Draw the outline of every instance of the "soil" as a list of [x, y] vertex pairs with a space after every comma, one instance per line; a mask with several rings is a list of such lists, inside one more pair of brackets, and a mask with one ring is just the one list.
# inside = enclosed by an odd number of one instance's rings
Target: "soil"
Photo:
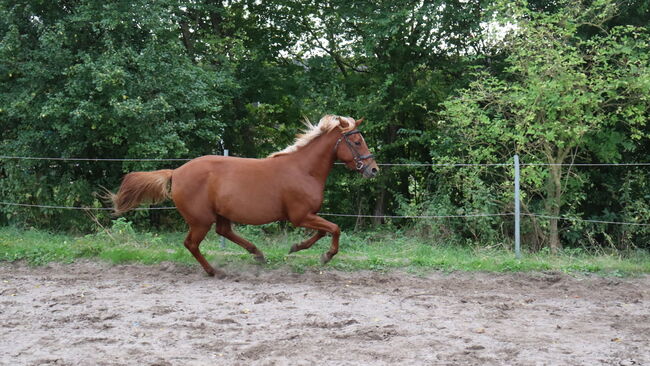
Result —
[[9, 365], [453, 365], [650, 365], [650, 277], [614, 278], [553, 273], [514, 274], [437, 272], [420, 276], [399, 272], [341, 272], [324, 269], [301, 273], [257, 267], [227, 268], [228, 277], [220, 279], [206, 277], [198, 265], [189, 267], [177, 264], [113, 266], [105, 263], [82, 262], [34, 267], [19, 263], [0, 263], [0, 364]]

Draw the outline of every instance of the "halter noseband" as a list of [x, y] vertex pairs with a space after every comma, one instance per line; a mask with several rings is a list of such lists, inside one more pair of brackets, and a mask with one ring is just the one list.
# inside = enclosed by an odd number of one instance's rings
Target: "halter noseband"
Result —
[[344, 133], [341, 136], [337, 141], [334, 147], [334, 152], [336, 152], [339, 145], [342, 140], [346, 143], [350, 150], [353, 156], [353, 159], [356, 165], [356, 170], [364, 173], [369, 166], [365, 165], [363, 161], [371, 158], [375, 158], [373, 154], [361, 155], [355, 148], [353, 143], [349, 140], [349, 136], [356, 134], [360, 134], [361, 132], [355, 129]]

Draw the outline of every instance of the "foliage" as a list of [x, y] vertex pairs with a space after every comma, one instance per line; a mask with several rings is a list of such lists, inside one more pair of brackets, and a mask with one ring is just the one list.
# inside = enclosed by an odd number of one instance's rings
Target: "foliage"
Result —
[[[112, 158], [171, 158], [190, 157], [215, 152], [224, 128], [221, 109], [230, 98], [231, 76], [226, 72], [198, 66], [186, 57], [172, 26], [159, 20], [174, 18], [171, 3], [159, 2], [153, 5], [145, 1], [125, 1], [108, 4], [92, 1], [79, 2], [69, 9], [67, 3], [2, 2], [0, 28], [4, 40], [0, 49], [0, 109], [2, 137], [0, 148], [5, 155], [25, 156]], [[113, 187], [124, 172], [134, 169], [152, 169], [154, 164], [80, 163], [78, 162], [24, 161], [2, 161], [1, 193], [15, 202], [40, 204], [100, 206], [100, 201], [91, 194], [101, 185]], [[55, 211], [32, 211], [3, 207], [3, 212], [12, 221], [20, 221], [57, 228], [77, 227], [85, 231], [89, 228], [87, 217]]]
[[[648, 28], [650, 12], [647, 1], [578, 0], [513, 2], [476, 0], [461, 1], [383, 0], [374, 2], [270, 0], [126, 1], [0, 1], [0, 155], [101, 158], [188, 158], [230, 150], [231, 155], [260, 158], [285, 147], [300, 129], [304, 116], [313, 121], [328, 113], [366, 117], [363, 132], [379, 163], [426, 162], [507, 163], [518, 152], [524, 162], [648, 162]], [[498, 166], [450, 168], [383, 167], [379, 178], [368, 182], [336, 165], [327, 186], [323, 212], [384, 215], [409, 214], [447, 215], [512, 212], [512, 167]], [[523, 166], [524, 212], [619, 221], [648, 222], [648, 169], [600, 168], [558, 169], [536, 166]], [[183, 162], [121, 162], [22, 160], [0, 159], [0, 201], [69, 206], [101, 207], [100, 188], [115, 189], [126, 171], [174, 168]], [[597, 225], [537, 218], [524, 221], [525, 242], [533, 249], [563, 244], [575, 247], [648, 247], [648, 232], [645, 227]], [[512, 219], [506, 216], [424, 221], [336, 218], [344, 228], [366, 228], [381, 225], [438, 235], [455, 244], [511, 245]], [[109, 214], [0, 205], [0, 223], [88, 233], [111, 225]], [[130, 212], [127, 217], [135, 228], [182, 228], [182, 221], [175, 211]]]
[[[507, 161], [514, 154], [523, 155], [526, 163], [547, 163], [549, 167], [526, 166], [522, 172], [525, 195], [524, 209], [529, 212], [541, 212], [557, 218], [563, 212], [574, 213], [588, 197], [584, 173], [558, 166], [595, 158], [599, 161], [618, 162], [623, 152], [635, 150], [638, 143], [650, 137], [645, 129], [650, 100], [650, 66], [647, 53], [650, 35], [645, 29], [629, 26], [615, 27], [585, 39], [580, 32], [582, 27], [601, 27], [612, 8], [612, 3], [596, 2], [588, 7], [567, 7], [554, 14], [533, 13], [510, 3], [505, 10], [516, 14], [506, 19], [516, 21], [517, 29], [506, 40], [504, 45], [509, 52], [503, 71], [497, 75], [481, 70], [475, 72], [476, 80], [445, 103], [444, 122], [450, 139], [464, 141], [466, 145], [453, 147], [465, 160], [486, 162]], [[547, 242], [555, 252], [561, 247], [557, 219], [551, 218], [548, 224], [548, 234], [537, 238], [537, 242]], [[505, 191], [512, 191], [510, 184], [496, 186], [498, 196], [506, 197]], [[466, 189], [477, 186], [470, 183]]]

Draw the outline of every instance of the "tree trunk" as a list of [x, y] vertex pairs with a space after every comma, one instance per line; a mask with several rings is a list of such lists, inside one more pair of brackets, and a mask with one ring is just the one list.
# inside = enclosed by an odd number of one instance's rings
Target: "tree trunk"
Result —
[[[386, 195], [387, 191], [385, 186], [383, 183], [379, 193], [377, 200], [375, 203], [374, 216], [382, 216], [385, 214], [386, 200]], [[388, 126], [388, 135], [386, 140], [387, 144], [391, 144], [396, 140], [397, 136], [397, 132], [399, 128], [394, 122]], [[384, 218], [376, 217], [372, 219], [372, 223], [375, 227], [385, 222]]]
[[358, 196], [357, 203], [357, 217], [355, 222], [355, 226], [354, 230], [357, 231], [363, 226], [364, 218], [362, 217], [363, 213], [363, 207], [365, 207], [363, 198], [358, 191], [357, 198]]
[[[385, 200], [386, 190], [383, 186], [380, 191], [379, 196], [377, 200], [375, 205], [375, 209], [373, 215], [378, 216], [383, 216], [384, 214]], [[372, 222], [374, 226], [377, 226], [381, 224], [385, 221], [383, 217], [373, 217]]]
[[194, 50], [188, 23], [184, 20], [181, 20], [179, 25], [180, 25], [183, 42], [184, 45], [188, 53], [192, 60], [194, 60]]
[[210, 20], [212, 28], [213, 31], [215, 35], [219, 36], [223, 36], [222, 32], [221, 27], [223, 20], [220, 13], [213, 11], [211, 11], [209, 17], [210, 15]]
[[530, 245], [530, 249], [534, 251], [539, 251], [544, 247], [546, 243], [547, 237], [543, 229], [540, 225], [536, 217], [532, 213], [529, 208], [526, 201], [521, 200], [521, 206], [525, 213], [529, 215], [531, 226], [532, 226], [531, 231], [523, 234], [524, 238], [524, 242]]
[[546, 209], [549, 215], [553, 217], [549, 219], [549, 246], [552, 253], [556, 254], [563, 248], [559, 238], [558, 219], [560, 212], [562, 192], [561, 175], [562, 177], [562, 167], [558, 165], [552, 165], [549, 167], [550, 171], [550, 175], [547, 190], [547, 196]]

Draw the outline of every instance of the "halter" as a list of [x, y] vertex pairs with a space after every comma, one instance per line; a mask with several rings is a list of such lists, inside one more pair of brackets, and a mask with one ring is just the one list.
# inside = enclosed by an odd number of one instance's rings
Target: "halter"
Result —
[[350, 150], [353, 156], [353, 159], [356, 165], [356, 170], [364, 173], [368, 169], [369, 165], [365, 165], [363, 161], [371, 158], [375, 158], [373, 154], [361, 155], [355, 148], [353, 143], [349, 140], [349, 136], [356, 134], [361, 134], [361, 132], [357, 129], [343, 133], [336, 143], [334, 147], [334, 153], [336, 153], [338, 146], [342, 140], [346, 143]]

